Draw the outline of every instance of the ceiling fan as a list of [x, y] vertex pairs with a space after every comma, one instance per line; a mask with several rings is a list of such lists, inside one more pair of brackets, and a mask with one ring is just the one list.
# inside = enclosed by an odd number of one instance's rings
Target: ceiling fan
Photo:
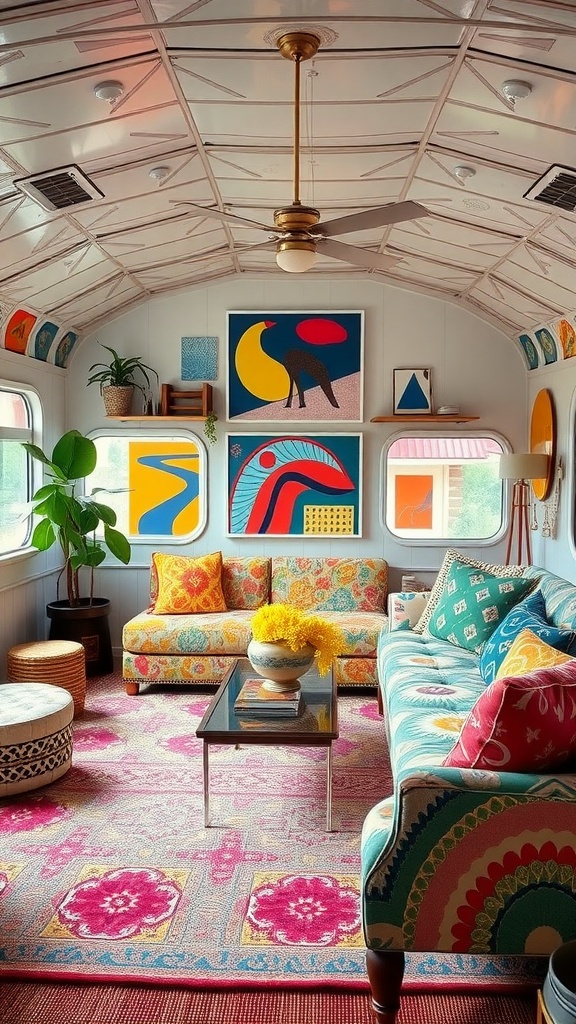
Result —
[[294, 112], [293, 181], [294, 197], [290, 205], [274, 211], [274, 226], [267, 225], [223, 211], [187, 202], [183, 204], [231, 225], [238, 224], [259, 228], [275, 235], [266, 242], [249, 248], [276, 248], [276, 260], [280, 268], [291, 273], [302, 273], [312, 268], [319, 252], [334, 258], [369, 269], [387, 270], [398, 262], [395, 257], [335, 240], [334, 235], [386, 226], [428, 215], [428, 211], [416, 202], [406, 201], [355, 213], [322, 223], [319, 211], [302, 204], [299, 197], [300, 145], [300, 64], [315, 56], [321, 41], [315, 34], [302, 31], [286, 32], [276, 42], [283, 57], [293, 61], [295, 70]]

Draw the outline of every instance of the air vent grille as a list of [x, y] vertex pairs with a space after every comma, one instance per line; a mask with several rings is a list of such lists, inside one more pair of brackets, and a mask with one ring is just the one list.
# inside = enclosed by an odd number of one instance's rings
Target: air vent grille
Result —
[[559, 165], [552, 165], [534, 184], [524, 195], [525, 198], [537, 201], [556, 208], [572, 212], [576, 209], [576, 169]]
[[53, 170], [14, 181], [14, 186], [48, 211], [60, 210], [92, 200], [102, 198], [103, 194], [85, 174], [75, 165], [58, 168]]

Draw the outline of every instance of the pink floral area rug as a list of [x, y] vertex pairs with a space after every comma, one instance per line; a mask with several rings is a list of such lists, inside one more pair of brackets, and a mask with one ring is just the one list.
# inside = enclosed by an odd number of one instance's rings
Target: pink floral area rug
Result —
[[[383, 727], [373, 695], [339, 696], [340, 737], [334, 746], [333, 833], [325, 832], [326, 754], [321, 748], [212, 746], [210, 756], [211, 828], [203, 826], [202, 742], [194, 734], [211, 696], [188, 688], [150, 688], [136, 697], [125, 696], [119, 674], [90, 680], [84, 716], [75, 720], [73, 766], [61, 780], [40, 790], [0, 801], [0, 970], [4, 977], [36, 978], [207, 987], [341, 987], [367, 989], [360, 915], [360, 829], [368, 808], [392, 791]], [[405, 988], [415, 990], [462, 988], [512, 990], [541, 982], [546, 966], [542, 958], [482, 958], [420, 954], [408, 956]]]

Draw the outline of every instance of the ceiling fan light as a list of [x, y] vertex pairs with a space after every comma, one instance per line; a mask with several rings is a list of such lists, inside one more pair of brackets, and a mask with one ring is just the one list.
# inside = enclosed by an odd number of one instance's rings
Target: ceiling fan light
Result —
[[303, 273], [311, 269], [316, 262], [317, 257], [314, 242], [298, 240], [285, 240], [278, 243], [276, 260], [279, 267], [284, 271], [290, 273]]

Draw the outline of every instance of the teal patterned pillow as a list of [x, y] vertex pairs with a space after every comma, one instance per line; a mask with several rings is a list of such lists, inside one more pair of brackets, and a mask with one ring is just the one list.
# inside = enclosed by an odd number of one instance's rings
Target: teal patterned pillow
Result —
[[428, 626], [429, 633], [454, 645], [477, 653], [512, 607], [522, 599], [536, 585], [537, 581], [520, 577], [495, 576], [487, 571], [455, 562], [449, 572], [443, 594], [435, 608]]

